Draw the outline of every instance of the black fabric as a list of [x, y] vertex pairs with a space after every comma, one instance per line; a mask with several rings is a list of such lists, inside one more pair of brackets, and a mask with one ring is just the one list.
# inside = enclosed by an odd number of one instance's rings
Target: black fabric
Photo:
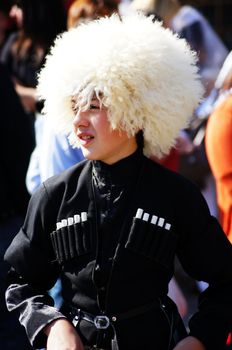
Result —
[[19, 31], [11, 34], [4, 46], [0, 56], [0, 60], [6, 67], [11, 76], [15, 78], [23, 85], [27, 87], [36, 87], [37, 83], [37, 75], [44, 62], [44, 58], [40, 63], [36, 62], [36, 52], [34, 46], [23, 56], [19, 58], [14, 52], [13, 54], [13, 48], [15, 44], [19, 39]]
[[1, 165], [0, 178], [0, 219], [3, 220], [11, 215], [20, 214], [26, 215], [25, 214], [29, 199], [29, 195], [25, 183], [25, 178], [31, 153], [34, 147], [34, 139], [31, 130], [31, 123], [27, 115], [25, 114], [10, 78], [5, 67], [0, 63], [1, 88], [0, 86], [0, 104], [1, 114], [0, 161]]
[[[49, 260], [57, 267], [52, 270], [51, 278], [55, 279], [60, 275], [62, 283], [62, 291], [64, 300], [75, 307], [96, 315], [104, 314], [109, 315], [119, 314], [151, 302], [157, 297], [162, 298], [167, 294], [169, 281], [173, 275], [175, 253], [185, 270], [192, 277], [209, 283], [208, 291], [202, 296], [204, 301], [200, 303], [200, 309], [190, 322], [190, 333], [203, 341], [207, 349], [214, 350], [213, 343], [222, 349], [225, 343], [225, 334], [232, 324], [232, 272], [231, 268], [232, 256], [232, 247], [216, 220], [211, 215], [204, 199], [196, 186], [186, 179], [149, 160], [140, 153], [136, 153], [108, 170], [104, 167], [107, 174], [103, 176], [101, 164], [97, 171], [97, 179], [111, 179], [105, 186], [107, 192], [95, 191], [92, 182], [93, 169], [97, 170], [94, 162], [84, 161], [57, 176], [48, 179], [40, 189], [32, 196], [22, 230], [32, 245], [43, 251], [41, 266], [50, 268]], [[170, 326], [164, 311], [156, 312], [150, 311], [129, 320], [123, 320], [115, 327], [120, 350], [137, 349], [153, 350], [155, 345], [157, 350], [167, 350], [170, 331]], [[92, 228], [86, 235], [91, 234], [93, 239], [93, 250], [85, 254], [80, 254], [60, 265], [56, 260], [50, 237], [51, 232], [56, 231], [56, 223], [83, 212], [88, 213], [88, 219], [93, 223]], [[47, 277], [39, 279], [42, 270], [37, 271], [30, 255], [23, 253], [23, 242], [16, 245], [12, 244], [6, 253], [5, 259], [31, 283], [37, 279], [36, 289], [42, 290], [46, 287]], [[84, 320], [85, 324], [79, 330], [85, 344], [93, 345], [96, 341], [98, 346], [109, 349], [110, 334], [93, 331]], [[144, 229], [138, 230], [145, 238], [143, 247], [137, 243], [138, 236], [133, 238], [133, 223], [138, 207], [150, 216], [148, 222], [141, 222]], [[33, 305], [29, 306], [31, 311], [27, 316], [28, 321], [25, 325], [29, 334], [35, 334], [29, 339], [35, 345], [39, 336], [37, 328], [42, 327], [38, 314], [33, 312]], [[116, 194], [105, 205], [107, 216], [96, 215], [96, 211], [104, 207], [103, 197], [113, 185], [120, 190], [111, 192]], [[19, 293], [16, 300], [14, 296], [15, 290], [10, 290], [11, 303], [15, 301], [15, 308], [23, 313]], [[152, 214], [164, 220], [164, 224], [152, 226], [150, 221]], [[49, 319], [60, 317], [53, 309], [49, 309]], [[133, 182], [127, 174], [127, 163], [133, 170]], [[30, 299], [24, 299], [24, 303], [30, 303]], [[156, 241], [156, 236], [161, 239]]]

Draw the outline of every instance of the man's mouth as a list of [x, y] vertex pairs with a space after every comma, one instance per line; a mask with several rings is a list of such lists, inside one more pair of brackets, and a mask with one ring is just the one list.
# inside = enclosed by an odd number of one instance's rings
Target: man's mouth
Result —
[[82, 140], [89, 140], [95, 138], [93, 136], [87, 135], [85, 136], [78, 137]]
[[80, 143], [81, 145], [86, 146], [94, 139], [94, 136], [90, 134], [85, 133], [81, 133], [77, 135]]

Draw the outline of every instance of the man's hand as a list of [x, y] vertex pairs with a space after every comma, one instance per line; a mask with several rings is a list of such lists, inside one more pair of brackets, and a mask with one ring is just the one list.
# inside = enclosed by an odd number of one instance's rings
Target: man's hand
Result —
[[191, 336], [189, 336], [185, 338], [178, 343], [173, 350], [206, 350], [205, 346], [196, 338]]
[[84, 347], [80, 339], [80, 338], [72, 324], [67, 320], [65, 319], [57, 319], [44, 328], [44, 332], [47, 336], [47, 345], [46, 349], [49, 350], [84, 350]]

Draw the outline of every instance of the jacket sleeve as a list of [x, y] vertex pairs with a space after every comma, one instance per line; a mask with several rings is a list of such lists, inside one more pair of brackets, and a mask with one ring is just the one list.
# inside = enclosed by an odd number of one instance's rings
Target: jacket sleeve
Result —
[[19, 321], [25, 328], [27, 336], [32, 346], [37, 349], [46, 347], [46, 343], [47, 337], [42, 331], [45, 326], [56, 319], [64, 318], [64, 315], [57, 310], [53, 305], [53, 299], [46, 293], [41, 293], [37, 290], [32, 288], [29, 284], [19, 284], [15, 283], [10, 285], [7, 289], [6, 294], [6, 299], [7, 307], [9, 311], [16, 311], [19, 315]]
[[8, 311], [16, 311], [19, 315], [19, 320], [24, 327], [31, 343], [35, 347], [40, 348], [46, 346], [46, 337], [41, 331], [44, 326], [53, 320], [59, 318], [64, 317], [58, 310], [53, 307], [53, 299], [49, 296], [47, 292], [55, 283], [59, 275], [60, 269], [55, 260], [50, 239], [50, 232], [54, 229], [57, 213], [56, 206], [52, 205], [47, 194], [45, 187], [41, 186], [31, 198], [23, 226], [15, 237], [5, 253], [4, 259], [11, 267], [9, 274], [9, 286], [6, 292], [6, 300]]
[[215, 217], [211, 216], [209, 210], [205, 201], [198, 189], [188, 193], [188, 203], [183, 199], [183, 205], [181, 210], [182, 228], [181, 238], [178, 250], [178, 257], [185, 271], [192, 277], [197, 280], [207, 282], [209, 286], [199, 297], [198, 311], [191, 317], [189, 324], [190, 334], [201, 340], [205, 345], [207, 349], [223, 349], [226, 343], [226, 339], [232, 327], [232, 246]]

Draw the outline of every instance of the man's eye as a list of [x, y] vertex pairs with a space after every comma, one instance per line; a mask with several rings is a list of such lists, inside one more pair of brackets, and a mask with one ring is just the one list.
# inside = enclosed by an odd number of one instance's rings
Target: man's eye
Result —
[[72, 107], [72, 110], [75, 115], [77, 114], [78, 110], [78, 108], [76, 107]]
[[77, 109], [76, 102], [73, 100], [71, 100], [71, 108], [74, 113], [77, 113]]

